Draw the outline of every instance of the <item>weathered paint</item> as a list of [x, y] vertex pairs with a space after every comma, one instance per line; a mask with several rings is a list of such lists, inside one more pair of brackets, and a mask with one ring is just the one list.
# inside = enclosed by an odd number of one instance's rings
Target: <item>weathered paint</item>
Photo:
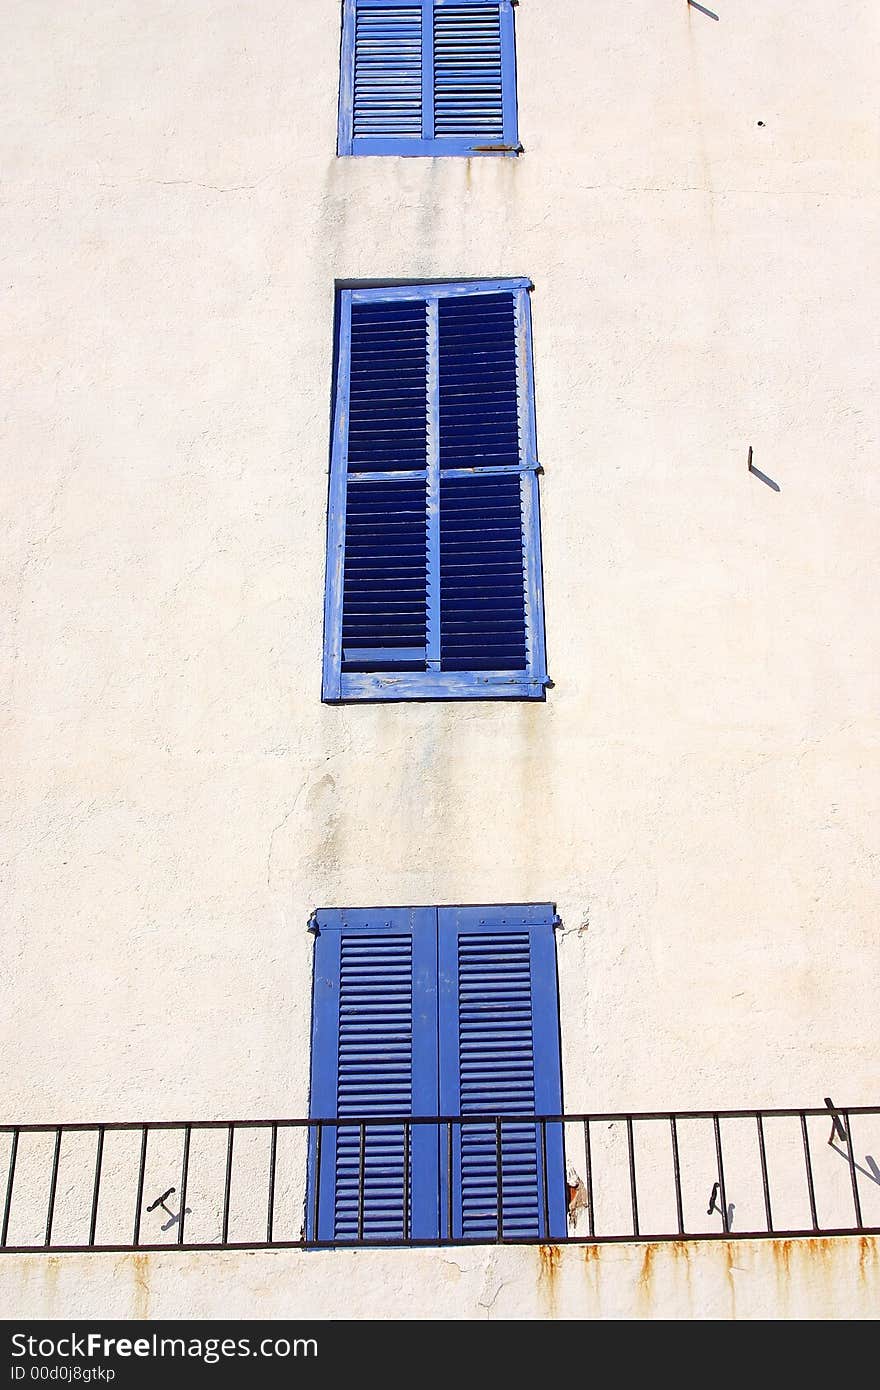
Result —
[[[565, 1102], [573, 1110], [875, 1100], [878, 984], [875, 362], [877, 5], [857, 0], [832, 16], [823, 0], [744, 0], [715, 24], [681, 4], [573, 5], [561, 37], [557, 0], [529, 0], [517, 14], [521, 158], [336, 159], [337, 0], [222, 7], [186, 0], [167, 10], [115, 0], [102, 6], [7, 6], [2, 56], [5, 435], [3, 589], [3, 847], [3, 1117], [32, 1121], [306, 1112], [312, 943], [304, 925], [316, 904], [557, 900]], [[320, 680], [335, 283], [531, 276], [548, 654], [554, 684], [545, 703], [322, 705]], [[477, 1316], [539, 1310], [535, 1251], [457, 1252], [140, 1257], [153, 1317], [212, 1308], [250, 1317], [299, 1310], [377, 1315], [380, 1289], [391, 1306]], [[732, 1278], [738, 1315], [875, 1315], [876, 1245], [833, 1241], [735, 1249], [666, 1245], [651, 1258], [652, 1313], [728, 1316]], [[16, 1312], [136, 1313], [133, 1260], [46, 1258], [0, 1260], [4, 1304]], [[643, 1251], [566, 1249], [554, 1278], [560, 1315], [632, 1310]], [[749, 444], [778, 495], [743, 467]]]

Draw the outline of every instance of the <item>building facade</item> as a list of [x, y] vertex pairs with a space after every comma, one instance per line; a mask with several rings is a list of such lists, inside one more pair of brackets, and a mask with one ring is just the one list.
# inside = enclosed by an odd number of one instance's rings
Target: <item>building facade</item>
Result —
[[[102, 8], [7, 5], [3, 117], [5, 318], [4, 1017], [0, 1285], [5, 1316], [859, 1316], [877, 1307], [880, 1192], [878, 1100], [876, 463], [878, 15], [865, 0], [830, 18], [826, 5], [740, 0], [733, 13], [676, 0], [570, 6], [550, 0], [360, 6], [329, 0], [155, 6], [120, 0]], [[351, 986], [356, 1028], [391, 980], [407, 985], [403, 1088], [395, 1089], [395, 1034], [353, 1056], [350, 1109], [341, 1111], [340, 942], [350, 926], [368, 972]], [[478, 977], [473, 1027], [520, 982], [527, 1021], [464, 1058], [467, 931], [494, 969]], [[502, 1069], [530, 1046], [525, 1087], [505, 1130]], [[398, 1230], [365, 1183], [387, 1163]], [[281, 1122], [347, 1114], [350, 1129], [309, 1127]], [[469, 1173], [483, 1184], [472, 1226], [463, 1205]], [[321, 980], [337, 1003], [319, 1037]], [[369, 992], [387, 933], [390, 975]]]

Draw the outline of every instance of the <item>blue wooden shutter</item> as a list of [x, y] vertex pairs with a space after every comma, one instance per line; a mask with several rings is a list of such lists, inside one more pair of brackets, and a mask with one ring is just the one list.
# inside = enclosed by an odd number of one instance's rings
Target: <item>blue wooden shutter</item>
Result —
[[407, 137], [420, 139], [422, 132], [422, 6], [404, 3], [398, 5], [377, 7], [362, 3], [355, 6], [354, 65], [352, 120], [354, 140], [379, 136], [396, 138]]
[[342, 291], [328, 541], [324, 698], [542, 698], [546, 680], [528, 281], [498, 281]]
[[437, 1231], [438, 1172], [436, 1127], [395, 1124], [370, 1123], [370, 1117], [436, 1116], [437, 1110], [436, 910], [432, 909], [328, 910], [316, 912], [310, 1118], [350, 1120], [350, 1125], [322, 1125], [319, 1156], [316, 1130], [311, 1134], [307, 1213], [309, 1239], [346, 1242], [431, 1238]]
[[338, 153], [343, 154], [457, 155], [514, 154], [518, 152], [513, 8], [510, 0], [345, 0], [342, 43]]
[[526, 671], [528, 665], [525, 590], [526, 581], [521, 459], [520, 388], [517, 343], [517, 290], [439, 300], [440, 640], [440, 669], [446, 671]]
[[[467, 1116], [559, 1116], [562, 1108], [554, 925], [556, 918], [551, 904], [516, 907], [439, 909], [440, 1049], [440, 1101], [443, 1114]], [[533, 1119], [504, 1119], [501, 1132], [503, 1237], [558, 1239], [566, 1233], [563, 1145], [561, 1124], [536, 1125]], [[461, 1124], [454, 1132], [452, 1150], [453, 1212], [441, 1211], [442, 1227], [456, 1238], [494, 1240], [499, 1232], [496, 1124], [486, 1123]]]
[[[389, 302], [372, 299], [350, 304], [350, 361], [348, 389], [341, 670], [349, 672], [425, 669], [427, 630], [427, 507], [425, 466], [427, 442], [427, 370], [426, 303], [418, 299]], [[416, 471], [418, 476], [394, 477]]]
[[434, 137], [458, 136], [488, 143], [504, 143], [504, 119], [501, 17], [498, 4], [448, 4], [434, 8]]

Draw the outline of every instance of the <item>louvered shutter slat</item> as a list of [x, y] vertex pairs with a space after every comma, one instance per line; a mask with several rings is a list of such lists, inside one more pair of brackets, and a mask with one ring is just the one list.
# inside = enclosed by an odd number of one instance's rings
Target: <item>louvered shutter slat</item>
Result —
[[354, 138], [382, 135], [404, 138], [420, 138], [422, 131], [422, 12], [420, 7], [382, 8], [378, 9], [357, 5], [355, 13], [354, 79], [352, 118]]
[[436, 7], [434, 14], [434, 132], [437, 137], [461, 136], [501, 142], [504, 136], [503, 81], [500, 17], [497, 4], [484, 6]]
[[[528, 933], [510, 934], [505, 937], [506, 952], [502, 959], [479, 948], [493, 944], [491, 938], [460, 936], [458, 947], [460, 1046], [460, 1098], [462, 1115], [494, 1112], [535, 1114]], [[465, 1237], [495, 1237], [497, 1226], [496, 1181], [496, 1133], [493, 1126], [464, 1126], [461, 1139], [462, 1201], [462, 1232]], [[502, 1132], [501, 1152], [503, 1175], [502, 1207], [505, 1233], [511, 1236], [539, 1234], [539, 1203], [534, 1126], [505, 1125]], [[509, 1054], [495, 1054], [493, 1069], [487, 1069], [482, 1048], [484, 1028], [521, 1049], [513, 1065]]]

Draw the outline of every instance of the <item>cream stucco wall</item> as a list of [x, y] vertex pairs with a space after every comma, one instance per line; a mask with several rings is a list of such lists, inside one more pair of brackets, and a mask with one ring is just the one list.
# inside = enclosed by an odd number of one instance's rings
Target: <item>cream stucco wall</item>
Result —
[[[652, 1245], [476, 1248], [409, 1252], [392, 1260], [378, 1251], [337, 1252], [329, 1258], [334, 1280], [345, 1293], [344, 1315], [380, 1320], [441, 1318], [485, 1320], [536, 1319], [877, 1319], [880, 1264], [876, 1242], [863, 1237], [802, 1241], [680, 1242]], [[48, 1318], [208, 1319], [247, 1316], [265, 1319], [329, 1318], [342, 1313], [315, 1267], [328, 1261], [325, 1252], [253, 1251], [242, 1254], [23, 1256], [0, 1261], [0, 1317], [14, 1317], [24, 1303], [38, 1316]]]
[[[304, 926], [315, 905], [553, 900], [558, 904], [565, 1102], [570, 1110], [877, 1102], [877, 406], [878, 240], [876, 80], [880, 18], [873, 2], [738, 0], [715, 21], [679, 0], [561, 6], [556, 0], [523, 0], [518, 12], [520, 160], [335, 159], [339, 26], [337, 0], [58, 3], [4, 0], [2, 64], [4, 488], [2, 702], [3, 1118], [30, 1121], [291, 1115], [307, 1109], [311, 941]], [[474, 703], [328, 707], [319, 701], [334, 281], [355, 279], [531, 276], [551, 691], [544, 705]], [[746, 471], [748, 445], [779, 493]], [[328, 1314], [340, 1259], [326, 1257]], [[404, 1255], [371, 1258], [397, 1270]]]

